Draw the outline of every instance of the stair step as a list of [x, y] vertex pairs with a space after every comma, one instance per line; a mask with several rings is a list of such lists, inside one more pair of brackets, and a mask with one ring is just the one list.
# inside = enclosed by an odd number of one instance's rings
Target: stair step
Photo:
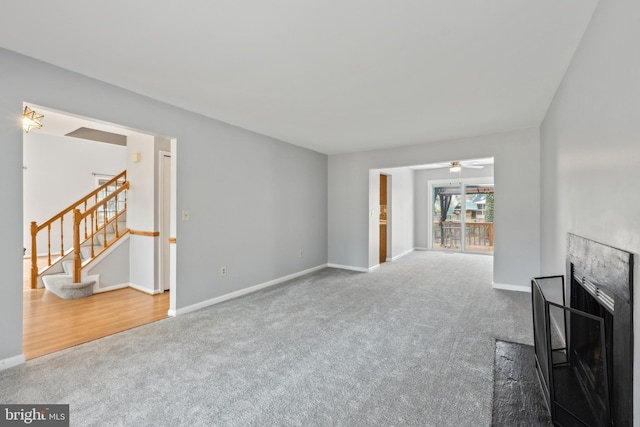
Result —
[[[118, 231], [120, 231], [120, 232], [126, 228], [126, 220], [124, 221], [118, 221]], [[116, 222], [109, 224], [108, 228], [108, 232], [110, 231], [114, 233], [115, 233], [116, 230], [115, 223]]]
[[[91, 247], [90, 245], [88, 246], [82, 246], [80, 249], [81, 259], [86, 260], [91, 258]], [[99, 245], [94, 245], [94, 253], [98, 253], [101, 249], [102, 250], [103, 246]]]

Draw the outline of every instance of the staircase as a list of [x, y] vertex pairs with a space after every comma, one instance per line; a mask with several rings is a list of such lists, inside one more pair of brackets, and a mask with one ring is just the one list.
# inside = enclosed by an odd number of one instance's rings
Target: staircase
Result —
[[80, 257], [84, 265], [84, 261], [92, 260], [103, 252], [108, 247], [116, 241], [116, 237], [120, 238], [129, 231], [126, 226], [126, 211], [122, 210], [116, 219], [114, 218], [87, 239], [81, 242], [80, 247]]
[[[126, 178], [126, 170], [113, 178], [40, 225], [35, 222], [31, 222], [31, 289], [38, 288], [38, 279], [50, 275], [44, 283], [67, 288], [69, 284], [75, 285], [80, 283], [82, 270], [130, 231], [126, 226], [126, 193], [130, 185]], [[38, 266], [38, 235], [45, 232], [47, 236], [47, 265], [39, 270]], [[73, 247], [65, 250], [65, 221], [72, 221]], [[51, 244], [52, 229], [59, 233], [60, 248], [52, 251]]]

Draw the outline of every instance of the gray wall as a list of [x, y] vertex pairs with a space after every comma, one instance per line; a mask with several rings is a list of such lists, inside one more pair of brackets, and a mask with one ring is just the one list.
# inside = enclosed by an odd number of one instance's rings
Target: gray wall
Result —
[[[431, 207], [430, 196], [428, 192], [428, 181], [433, 180], [451, 179], [459, 176], [452, 174], [446, 168], [433, 170], [424, 169], [415, 171], [415, 244], [416, 248], [424, 249], [428, 247], [428, 212]], [[468, 178], [487, 177], [493, 177], [494, 171], [493, 165], [486, 165], [482, 169], [464, 169], [460, 177], [464, 179]]]
[[[636, 0], [600, 0], [587, 30], [541, 127], [542, 187], [542, 223], [541, 268], [543, 274], [564, 274], [567, 232], [572, 232], [635, 253], [637, 267], [637, 255], [640, 251], [640, 198], [639, 194], [640, 172], [640, 57], [638, 46], [640, 39], [640, 3]], [[640, 381], [634, 380], [634, 425], [640, 426]], [[634, 367], [637, 376], [640, 371], [640, 340], [636, 339]], [[639, 331], [640, 317], [640, 303], [635, 296], [635, 330]], [[636, 296], [639, 292], [640, 275], [636, 266], [634, 279]]]
[[539, 207], [540, 195], [540, 160], [539, 133], [537, 128], [506, 133], [417, 145], [402, 148], [329, 156], [329, 241], [329, 264], [350, 266], [355, 269], [367, 269], [375, 265], [369, 255], [370, 211], [378, 209], [369, 196], [370, 169], [380, 169], [476, 158], [494, 157], [496, 194], [495, 201], [495, 223], [494, 283], [529, 288], [530, 278], [539, 273], [540, 223]]
[[[324, 264], [327, 260], [327, 156], [231, 126], [5, 50], [0, 50], [0, 137], [4, 152], [0, 159], [0, 188], [5, 208], [0, 227], [0, 268], [4, 273], [3, 287], [0, 291], [0, 361], [22, 355], [22, 132], [20, 118], [23, 101], [164, 136], [177, 138], [177, 210], [190, 209], [191, 221], [177, 223], [177, 252], [175, 310], [184, 307]], [[228, 267], [228, 276], [223, 278], [217, 274], [221, 265]], [[304, 250], [304, 257], [298, 258], [299, 249]]]
[[125, 240], [110, 249], [108, 256], [103, 257], [98, 260], [91, 263], [86, 273], [87, 276], [100, 275], [100, 280], [98, 290], [108, 288], [115, 286], [128, 284], [130, 280], [129, 274], [130, 254], [130, 236], [124, 236]]

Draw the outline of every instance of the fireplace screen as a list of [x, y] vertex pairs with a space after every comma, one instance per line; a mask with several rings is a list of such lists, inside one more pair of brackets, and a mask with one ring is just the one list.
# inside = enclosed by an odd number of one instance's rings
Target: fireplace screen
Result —
[[612, 426], [611, 417], [604, 318], [565, 306], [564, 276], [554, 276], [532, 279], [532, 298], [534, 337], [536, 366], [543, 394], [554, 423], [564, 426]]

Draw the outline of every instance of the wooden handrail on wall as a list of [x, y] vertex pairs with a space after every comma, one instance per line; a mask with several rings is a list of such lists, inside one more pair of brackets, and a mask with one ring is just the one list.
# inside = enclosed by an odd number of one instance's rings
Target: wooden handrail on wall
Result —
[[[37, 243], [37, 237], [38, 233], [45, 229], [47, 230], [47, 267], [52, 266], [51, 230], [53, 225], [59, 224], [60, 232], [60, 247], [59, 258], [65, 257], [64, 238], [64, 220], [65, 216], [76, 211], [81, 209], [86, 212], [90, 210], [94, 213], [98, 206], [106, 206], [106, 202], [112, 198], [110, 195], [99, 201], [98, 197], [100, 193], [109, 187], [115, 185], [122, 181], [122, 185], [116, 192], [121, 193], [120, 189], [125, 186], [128, 188], [129, 184], [126, 180], [126, 170], [125, 170], [69, 206], [50, 218], [50, 219], [39, 225], [35, 221], [31, 223], [31, 288], [35, 289], [37, 286], [37, 279], [39, 272], [37, 260], [38, 256]], [[94, 234], [96, 229], [100, 227], [92, 216], [91, 224], [84, 223], [84, 238], [85, 240]], [[79, 245], [75, 242], [80, 240], [80, 227], [73, 223], [74, 235], [74, 251], [79, 249]], [[116, 208], [116, 218], [126, 210], [126, 201], [121, 213]], [[86, 207], [91, 204], [95, 204], [91, 209]], [[107, 222], [107, 218], [105, 216], [105, 226]]]

